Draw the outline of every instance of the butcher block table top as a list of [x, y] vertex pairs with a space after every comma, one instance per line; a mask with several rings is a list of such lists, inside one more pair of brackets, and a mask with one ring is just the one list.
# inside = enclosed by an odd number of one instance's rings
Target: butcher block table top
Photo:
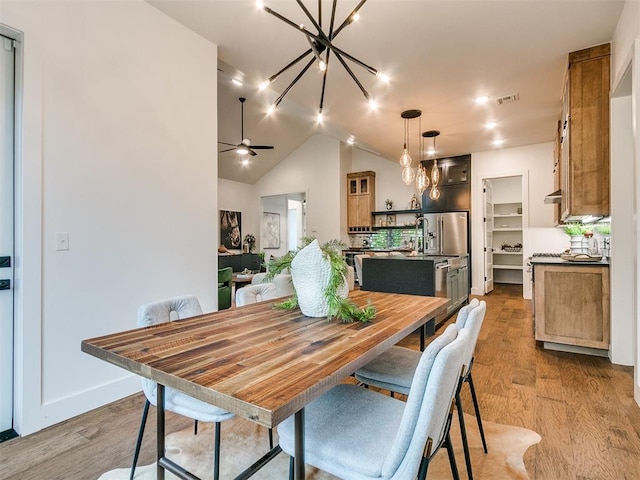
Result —
[[356, 290], [350, 293], [350, 298], [361, 307], [370, 302], [377, 308], [377, 317], [370, 322], [345, 324], [336, 319], [306, 317], [298, 310], [275, 310], [271, 301], [108, 335], [82, 341], [82, 351], [139, 375], [180, 391], [268, 427], [274, 427], [406, 336], [446, 309], [450, 300], [443, 298], [373, 292]]

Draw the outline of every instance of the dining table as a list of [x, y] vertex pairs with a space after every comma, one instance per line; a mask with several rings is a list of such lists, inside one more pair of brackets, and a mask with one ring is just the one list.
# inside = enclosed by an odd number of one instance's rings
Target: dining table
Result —
[[[306, 317], [299, 309], [285, 310], [275, 307], [282, 299], [278, 299], [84, 340], [80, 345], [83, 352], [157, 382], [157, 480], [164, 480], [165, 469], [182, 479], [198, 478], [165, 456], [164, 409], [163, 401], [165, 387], [175, 389], [269, 428], [273, 428], [294, 414], [295, 437], [294, 472], [296, 480], [304, 479], [304, 407], [411, 333], [422, 328], [448, 307], [449, 300], [445, 298], [354, 290], [348, 296], [357, 306], [374, 305], [377, 312], [375, 318], [368, 322], [344, 323], [337, 319]], [[247, 478], [281, 451], [277, 445], [261, 459], [236, 478]]]

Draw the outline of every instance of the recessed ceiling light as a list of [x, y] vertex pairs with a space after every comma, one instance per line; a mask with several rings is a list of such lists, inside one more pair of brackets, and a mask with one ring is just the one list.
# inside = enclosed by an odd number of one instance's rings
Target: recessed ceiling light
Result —
[[476, 97], [475, 102], [478, 104], [483, 104], [488, 102], [489, 101], [489, 97], [487, 96], [478, 96], [480, 97]]
[[246, 158], [242, 160], [242, 164], [243, 166], [247, 166], [249, 165], [249, 161], [248, 158]]
[[495, 146], [500, 146], [504, 144], [504, 140], [502, 139], [497, 139], [492, 142], [492, 144]]
[[240, 79], [236, 78], [231, 79], [232, 83], [238, 86], [243, 86], [243, 82]]
[[485, 128], [490, 129], [492, 129], [497, 127], [497, 122], [489, 122], [485, 124]]
[[352, 136], [347, 139], [347, 143], [350, 145], [353, 145], [355, 142], [355, 138]]

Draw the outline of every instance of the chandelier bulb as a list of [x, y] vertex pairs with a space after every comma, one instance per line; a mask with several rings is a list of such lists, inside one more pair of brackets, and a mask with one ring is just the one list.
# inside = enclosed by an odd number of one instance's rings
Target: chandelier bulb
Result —
[[323, 114], [320, 110], [320, 112], [318, 112], [317, 117], [317, 121], [318, 123], [322, 123], [323, 119]]
[[271, 84], [270, 80], [266, 79], [268, 80], [264, 80], [259, 86], [259, 90], [263, 90]]
[[399, 162], [402, 167], [411, 167], [412, 163], [412, 159], [408, 152], [407, 146], [405, 143]]
[[378, 71], [375, 76], [385, 83], [389, 83], [390, 79], [389, 76], [383, 73]]
[[261, 0], [257, 0], [255, 3], [256, 7], [261, 10], [264, 10], [265, 6], [263, 1]]
[[274, 104], [273, 104], [269, 106], [267, 110], [267, 115], [269, 115], [273, 114], [276, 109], [276, 105]]
[[327, 65], [325, 61], [320, 60], [318, 64], [319, 69], [322, 73], [323, 72], [327, 70]]
[[415, 175], [414, 171], [410, 166], [406, 166], [408, 167], [403, 168], [402, 175], [402, 181], [406, 184], [404, 185], [409, 185], [414, 181]]
[[432, 183], [434, 186], [438, 185], [440, 177], [440, 173], [439, 169], [437, 165], [437, 160], [434, 160], [434, 163], [431, 172], [431, 179]]
[[434, 185], [431, 190], [429, 194], [430, 199], [433, 200], [438, 200], [440, 197], [440, 191], [436, 185]]

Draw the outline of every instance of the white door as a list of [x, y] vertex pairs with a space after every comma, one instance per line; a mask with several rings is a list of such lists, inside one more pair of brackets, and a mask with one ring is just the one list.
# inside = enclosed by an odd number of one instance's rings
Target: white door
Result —
[[13, 175], [14, 156], [14, 41], [0, 34], [0, 434], [13, 428], [13, 286], [14, 210]]
[[493, 274], [493, 240], [494, 218], [491, 182], [488, 180], [483, 180], [483, 198], [484, 232], [484, 292], [488, 293], [492, 291], [494, 287]]

